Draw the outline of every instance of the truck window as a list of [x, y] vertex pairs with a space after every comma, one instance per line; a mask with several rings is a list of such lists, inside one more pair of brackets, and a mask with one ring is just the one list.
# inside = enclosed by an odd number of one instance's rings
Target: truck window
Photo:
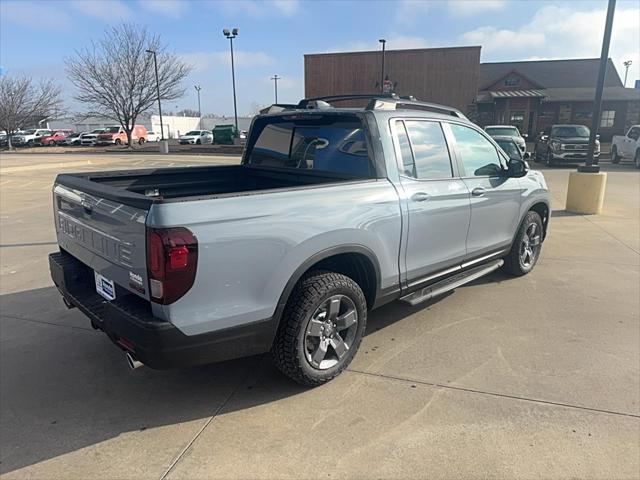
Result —
[[502, 167], [497, 150], [483, 135], [471, 128], [456, 124], [451, 124], [451, 128], [456, 141], [458, 151], [460, 155], [466, 176], [494, 176], [499, 175], [502, 171]]
[[286, 116], [282, 119], [265, 119], [261, 126], [258, 120], [254, 126], [255, 142], [248, 147], [247, 164], [252, 165], [320, 171], [342, 174], [363, 178], [372, 178], [373, 174], [366, 137], [361, 123], [358, 119], [333, 116], [334, 118], [321, 117], [316, 120], [305, 118], [294, 121], [286, 121]]
[[428, 121], [406, 121], [405, 123], [415, 161], [415, 170], [416, 178], [421, 179], [433, 179], [452, 178], [453, 175], [449, 153], [442, 129], [438, 122]]

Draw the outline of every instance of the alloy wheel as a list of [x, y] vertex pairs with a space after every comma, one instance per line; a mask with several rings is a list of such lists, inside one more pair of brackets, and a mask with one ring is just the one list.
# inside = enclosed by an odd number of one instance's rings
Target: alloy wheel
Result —
[[519, 256], [522, 267], [528, 269], [532, 267], [536, 260], [539, 254], [541, 241], [540, 233], [538, 230], [538, 226], [535, 222], [528, 225], [525, 231], [520, 244]]
[[316, 369], [323, 370], [333, 367], [343, 360], [356, 339], [358, 320], [358, 313], [354, 302], [348, 297], [344, 295], [333, 295], [322, 303], [311, 316], [307, 325], [304, 341], [305, 355], [310, 365]]

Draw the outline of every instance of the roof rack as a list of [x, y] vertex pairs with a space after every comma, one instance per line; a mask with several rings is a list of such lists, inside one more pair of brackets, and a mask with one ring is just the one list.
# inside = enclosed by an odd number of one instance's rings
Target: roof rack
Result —
[[415, 110], [428, 111], [453, 116], [460, 118], [466, 119], [465, 115], [457, 109], [451, 107], [429, 102], [418, 101], [413, 95], [403, 96], [399, 96], [394, 93], [386, 94], [376, 93], [374, 94], [355, 94], [326, 96], [303, 99], [297, 105], [297, 109], [322, 109], [333, 108], [329, 102], [335, 101], [358, 100], [369, 99], [366, 110]]

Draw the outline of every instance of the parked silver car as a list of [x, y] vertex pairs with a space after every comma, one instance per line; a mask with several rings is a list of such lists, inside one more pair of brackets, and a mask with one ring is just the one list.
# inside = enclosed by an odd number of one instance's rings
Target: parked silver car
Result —
[[69, 307], [78, 307], [124, 351], [131, 367], [146, 365], [156, 368], [183, 367], [270, 351], [279, 370], [305, 385], [318, 385], [338, 375], [353, 360], [365, 332], [368, 310], [398, 299], [414, 306], [502, 267], [515, 277], [529, 273], [538, 261], [550, 218], [550, 196], [542, 173], [529, 170], [523, 159], [509, 159], [491, 138], [454, 108], [384, 96], [371, 98], [367, 108], [334, 108], [325, 101], [305, 100], [282, 112], [255, 117], [240, 165], [227, 165], [58, 175], [54, 187], [54, 219], [60, 251], [49, 255], [52, 278]]
[[526, 151], [526, 142], [527, 134], [521, 134], [517, 127], [509, 125], [489, 125], [484, 127], [485, 132], [492, 137], [511, 137], [518, 146], [523, 155]]
[[211, 144], [213, 141], [213, 135], [211, 131], [205, 130], [192, 130], [183, 135], [180, 136], [178, 140], [180, 144], [198, 144], [196, 145], [205, 144]]

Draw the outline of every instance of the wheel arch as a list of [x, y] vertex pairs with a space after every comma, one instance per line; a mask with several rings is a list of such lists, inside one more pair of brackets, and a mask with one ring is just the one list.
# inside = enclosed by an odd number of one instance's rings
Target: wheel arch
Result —
[[530, 211], [533, 211], [539, 214], [542, 220], [543, 226], [543, 241], [546, 237], [547, 231], [550, 215], [550, 207], [548, 203], [544, 201], [538, 201], [529, 206], [526, 210], [524, 214]]
[[287, 282], [278, 302], [274, 315], [276, 326], [279, 325], [284, 309], [295, 286], [304, 275], [315, 270], [326, 270], [343, 274], [353, 279], [363, 291], [369, 308], [373, 307], [380, 296], [381, 273], [378, 259], [372, 250], [365, 246], [357, 244], [349, 244], [329, 248], [321, 251], [311, 256], [296, 269]]

